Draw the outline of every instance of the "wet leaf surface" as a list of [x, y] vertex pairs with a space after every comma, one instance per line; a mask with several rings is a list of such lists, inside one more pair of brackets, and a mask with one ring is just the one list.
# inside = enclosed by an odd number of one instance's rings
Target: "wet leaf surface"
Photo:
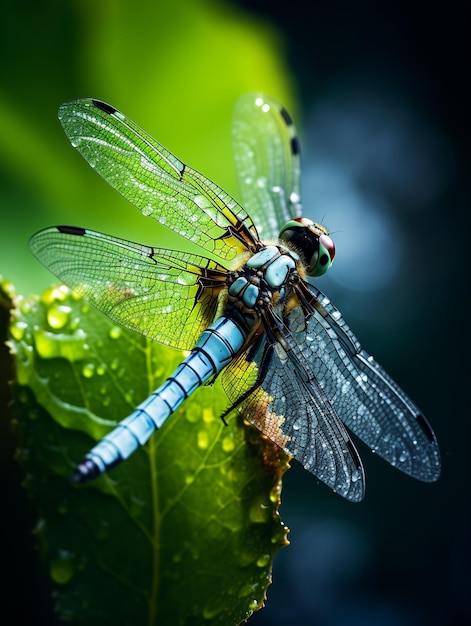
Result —
[[278, 515], [281, 479], [287, 460], [278, 449], [232, 415], [226, 428], [219, 417], [228, 403], [218, 384], [198, 390], [144, 447], [111, 473], [85, 486], [74, 486], [69, 479], [74, 466], [97, 440], [116, 424], [172, 372], [182, 355], [117, 327], [61, 286], [47, 290], [40, 298], [19, 299], [10, 330], [17, 370], [15, 390], [22, 463], [27, 473], [27, 486], [39, 508], [37, 539], [56, 590], [59, 615], [77, 624], [224, 625], [238, 624], [263, 605], [266, 589], [270, 582], [273, 555], [286, 543], [286, 530]]

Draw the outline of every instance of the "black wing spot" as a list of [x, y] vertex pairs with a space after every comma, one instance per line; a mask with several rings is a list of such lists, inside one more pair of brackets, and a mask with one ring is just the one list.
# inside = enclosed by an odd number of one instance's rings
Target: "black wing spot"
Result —
[[57, 230], [61, 233], [70, 234], [72, 235], [83, 236], [86, 234], [86, 230], [83, 228], [72, 226], [57, 226]]
[[280, 113], [287, 126], [293, 126], [293, 122], [290, 115], [284, 107], [280, 107]]
[[291, 140], [291, 150], [292, 154], [297, 155], [299, 155], [301, 151], [300, 144], [298, 139], [295, 135]]
[[103, 111], [108, 114], [112, 115], [116, 113], [118, 109], [116, 109], [110, 105], [104, 102], [99, 100], [93, 99], [92, 102], [95, 107]]

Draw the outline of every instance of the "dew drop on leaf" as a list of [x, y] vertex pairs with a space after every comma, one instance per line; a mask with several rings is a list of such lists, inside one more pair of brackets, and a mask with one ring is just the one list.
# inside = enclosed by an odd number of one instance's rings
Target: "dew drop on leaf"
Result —
[[47, 321], [50, 327], [54, 329], [60, 329], [64, 327], [68, 322], [71, 311], [71, 307], [66, 305], [60, 304], [53, 304], [47, 311]]
[[87, 363], [83, 365], [82, 370], [82, 375], [86, 378], [92, 378], [95, 372], [95, 365], [92, 363]]
[[270, 490], [269, 497], [271, 502], [275, 504], [276, 504], [280, 501], [281, 493], [281, 485], [282, 484], [278, 483]]
[[222, 447], [225, 452], [229, 452], [233, 451], [234, 447], [234, 443], [233, 439], [229, 436], [227, 436], [222, 439]]
[[197, 446], [201, 449], [205, 449], [208, 447], [209, 443], [209, 436], [207, 431], [205, 430], [199, 430], [197, 436]]
[[251, 522], [256, 523], [266, 523], [270, 514], [270, 508], [265, 502], [260, 500], [258, 498], [252, 502], [249, 511], [249, 517]]
[[257, 567], [261, 567], [259, 568], [266, 567], [269, 563], [271, 558], [269, 554], [263, 554], [257, 559], [256, 563]]
[[12, 324], [10, 328], [10, 332], [14, 340], [20, 341], [24, 338], [25, 332], [28, 326], [26, 322], [22, 321], [18, 321], [13, 324]]
[[50, 576], [57, 584], [66, 584], [73, 578], [75, 571], [74, 557], [71, 553], [65, 550], [60, 550], [58, 555], [51, 561], [50, 568]]
[[27, 315], [32, 312], [34, 311], [34, 305], [30, 302], [32, 301], [23, 300], [20, 304], [20, 310], [22, 314]]
[[65, 300], [70, 294], [70, 290], [64, 285], [49, 287], [41, 296], [40, 300], [44, 305], [49, 306], [57, 302], [61, 302]]
[[203, 421], [207, 423], [214, 421], [216, 419], [213, 410], [207, 407], [203, 409]]
[[[240, 591], [240, 596], [243, 597], [247, 597], [251, 595], [253, 595], [257, 592], [259, 585], [258, 583], [251, 583], [253, 584], [248, 584], [243, 586]], [[256, 602], [255, 606], [257, 606], [257, 601], [255, 600], [252, 602]]]
[[122, 329], [121, 328], [117, 326], [112, 326], [109, 331], [109, 335], [111, 339], [117, 339], [120, 337], [122, 333]]

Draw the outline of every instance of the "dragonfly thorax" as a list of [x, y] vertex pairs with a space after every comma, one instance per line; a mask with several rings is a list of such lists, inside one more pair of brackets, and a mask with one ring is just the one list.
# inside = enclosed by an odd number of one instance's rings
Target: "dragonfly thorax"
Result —
[[268, 306], [276, 304], [284, 300], [291, 293], [292, 287], [299, 278], [297, 267], [298, 258], [296, 254], [289, 251], [283, 247], [271, 245], [263, 248], [255, 254], [239, 269], [230, 273], [227, 280], [228, 284], [228, 303], [236, 308], [244, 315], [259, 317], [262, 310]]

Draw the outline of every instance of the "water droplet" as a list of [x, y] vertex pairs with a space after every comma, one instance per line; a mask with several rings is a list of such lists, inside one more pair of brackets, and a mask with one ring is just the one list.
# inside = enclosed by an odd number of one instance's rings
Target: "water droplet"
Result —
[[[259, 583], [253, 583], [251, 584], [247, 584], [242, 587], [240, 591], [240, 597], [244, 598], [252, 595], [256, 593], [258, 589], [259, 585]], [[253, 601], [257, 604], [258, 604], [256, 600]]]
[[71, 553], [65, 550], [60, 550], [58, 556], [54, 559], [52, 561], [50, 565], [50, 576], [57, 584], [66, 584], [73, 578], [75, 571], [74, 557]]
[[230, 452], [234, 450], [235, 445], [233, 440], [231, 436], [227, 436], [223, 438], [222, 443], [222, 447], [225, 452]]
[[49, 306], [57, 302], [63, 302], [70, 295], [71, 291], [64, 285], [57, 286], [53, 286], [48, 289], [42, 294], [40, 299], [43, 304]]
[[34, 328], [33, 333], [35, 348], [41, 358], [51, 358], [62, 357], [70, 361], [76, 361], [81, 360], [87, 357], [89, 348], [85, 341], [87, 334], [81, 329], [77, 329], [73, 334], [55, 333], [38, 328]]
[[82, 366], [82, 375], [86, 378], [92, 378], [95, 372], [95, 364], [93, 363], [88, 363]]
[[294, 431], [298, 431], [301, 427], [301, 422], [300, 420], [296, 420], [292, 426]]
[[404, 462], [407, 460], [407, 454], [404, 452], [402, 452], [399, 456], [399, 461], [403, 463]]
[[114, 326], [110, 328], [109, 333], [109, 337], [112, 339], [117, 339], [121, 336], [122, 332], [122, 329], [118, 326]]
[[193, 424], [199, 421], [201, 417], [199, 411], [192, 409], [194, 408], [189, 408], [185, 413], [186, 420], [190, 423]]
[[216, 418], [214, 413], [212, 409], [207, 407], [203, 409], [203, 420], [205, 423], [209, 423], [215, 420]]
[[72, 310], [70, 306], [62, 304], [54, 304], [48, 309], [47, 314], [47, 321], [50, 327], [54, 329], [60, 329], [64, 327], [68, 323], [70, 314]]
[[296, 192], [292, 192], [290, 195], [290, 201], [294, 204], [296, 204], [300, 202], [300, 196]]
[[269, 498], [272, 503], [277, 504], [280, 502], [281, 494], [281, 482], [280, 482], [274, 486], [270, 491]]
[[280, 521], [280, 524], [276, 528], [271, 538], [271, 544], [278, 546], [284, 546], [289, 545], [289, 541], [287, 539], [287, 534], [290, 532], [288, 527], [284, 523]]
[[25, 315], [29, 314], [30, 312], [34, 310], [34, 306], [31, 302], [26, 300], [22, 300], [20, 306], [20, 311]]
[[[238, 549], [237, 556], [237, 562], [241, 568], [245, 568], [254, 562], [256, 558], [256, 554], [251, 550], [243, 547]], [[250, 595], [251, 591], [248, 585], [243, 589], [246, 589], [245, 595]]]
[[259, 568], [266, 567], [270, 562], [271, 558], [269, 554], [263, 554], [257, 559], [256, 563], [257, 567], [261, 567]]
[[25, 334], [26, 329], [28, 328], [28, 324], [25, 322], [20, 320], [11, 325], [10, 330], [11, 336], [17, 341], [19, 341], [23, 339]]
[[[106, 364], [102, 363], [104, 364], [100, 364], [96, 369], [96, 373], [100, 376], [103, 376], [106, 372]], [[100, 390], [103, 394], [105, 392], [101, 390]]]
[[129, 513], [132, 517], [136, 518], [142, 515], [143, 512], [145, 507], [145, 501], [135, 496], [132, 496], [129, 508]]
[[249, 511], [249, 518], [251, 522], [256, 523], [265, 523], [268, 521], [270, 514], [270, 506], [264, 501], [266, 500], [256, 499], [251, 505]]
[[[158, 219], [159, 223], [163, 225], [166, 223], [166, 217], [164, 216], [160, 216]], [[152, 213], [152, 210], [151, 211]]]
[[197, 436], [197, 445], [200, 449], [204, 449], [203, 450], [207, 448], [209, 444], [209, 436], [207, 431], [205, 430], [199, 430]]

